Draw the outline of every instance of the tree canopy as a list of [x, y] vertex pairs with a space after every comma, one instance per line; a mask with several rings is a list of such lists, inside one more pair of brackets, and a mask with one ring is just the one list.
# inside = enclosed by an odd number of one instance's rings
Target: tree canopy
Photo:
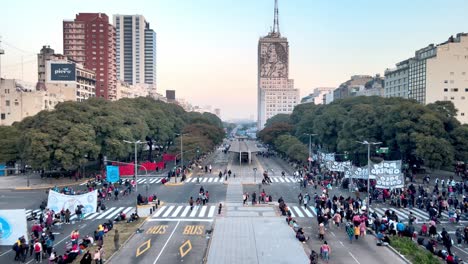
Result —
[[[314, 144], [321, 147], [324, 151], [342, 153], [346, 151], [354, 153], [359, 152], [366, 153], [364, 146], [356, 142], [365, 140], [382, 142], [381, 147], [388, 147], [393, 154], [392, 159], [402, 159], [409, 163], [420, 161], [430, 168], [439, 168], [452, 165], [454, 161], [468, 161], [468, 126], [460, 124], [456, 117], [457, 110], [451, 102], [437, 102], [426, 105], [422, 105], [413, 100], [409, 100], [401, 98], [365, 97], [352, 97], [335, 101], [328, 105], [303, 104], [296, 106], [289, 119], [290, 122], [275, 122], [258, 133], [259, 138], [266, 143], [271, 144], [279, 150], [283, 141], [279, 139], [284, 135], [291, 135], [301, 140], [304, 144], [308, 143], [308, 137], [304, 137], [304, 134], [311, 133], [318, 134], [313, 137]], [[270, 118], [272, 120], [284, 120], [283, 116]]]
[[[0, 137], [3, 142], [0, 152], [0, 162], [8, 162], [20, 160], [36, 169], [55, 169], [62, 168], [68, 170], [76, 169], [81, 163], [87, 160], [92, 160], [104, 155], [110, 160], [119, 160], [123, 159], [133, 152], [133, 146], [124, 142], [124, 140], [134, 141], [139, 140], [145, 141], [146, 136], [152, 138], [155, 143], [163, 145], [167, 142], [175, 141], [176, 133], [189, 132], [192, 139], [200, 143], [200, 151], [207, 151], [215, 145], [221, 143], [224, 136], [221, 120], [213, 114], [205, 113], [185, 112], [180, 106], [142, 97], [134, 99], [123, 99], [113, 102], [95, 98], [82, 102], [65, 102], [58, 104], [54, 111], [42, 111], [34, 116], [26, 118], [10, 127], [0, 127]], [[174, 145], [172, 151], [176, 150]]]

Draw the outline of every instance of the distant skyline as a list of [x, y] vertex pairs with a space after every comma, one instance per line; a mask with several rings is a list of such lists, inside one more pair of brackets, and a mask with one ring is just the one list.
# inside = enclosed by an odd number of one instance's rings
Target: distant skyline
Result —
[[[17, 0], [2, 3], [2, 14], [0, 18], [0, 34], [5, 55], [1, 58], [1, 75], [5, 78], [21, 78], [32, 83], [37, 81], [37, 54], [43, 45], [49, 45], [58, 53], [63, 53], [62, 32], [62, 20], [73, 19], [80, 12], [105, 12], [111, 19], [114, 14], [142, 14], [157, 33], [157, 67], [158, 91], [164, 95], [166, 90], [176, 90], [176, 95], [195, 105], [210, 105], [214, 108], [220, 108], [223, 119], [246, 119], [256, 114], [257, 90], [257, 40], [268, 33], [273, 23], [273, 12], [274, 0], [205, 0], [143, 1], [104, 0], [36, 1]], [[353, 75], [383, 73], [386, 68], [393, 68], [395, 63], [414, 55], [414, 51], [432, 43], [436, 44], [446, 41], [450, 35], [468, 31], [467, 1], [455, 0], [374, 1], [368, 0], [342, 1], [279, 0], [279, 18], [281, 34], [288, 39], [290, 46], [290, 77], [301, 91], [302, 97], [312, 92], [315, 87], [331, 86], [336, 87]]]

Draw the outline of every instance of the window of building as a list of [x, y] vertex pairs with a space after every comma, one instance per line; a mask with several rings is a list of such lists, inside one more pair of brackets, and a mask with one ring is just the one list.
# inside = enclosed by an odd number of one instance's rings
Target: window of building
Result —
[[458, 92], [458, 88], [453, 88], [452, 91], [454, 92]]
[[10, 106], [10, 101], [8, 100], [5, 101], [6, 106]]
[[464, 113], [461, 113], [461, 116], [464, 116]]
[[454, 97], [450, 97], [450, 100], [454, 100], [455, 98]]
[[450, 75], [454, 75], [454, 72], [450, 72]]
[[5, 120], [5, 114], [3, 113], [1, 113], [1, 120]]
[[465, 96], [463, 96], [462, 95], [461, 100], [465, 100]]
[[444, 80], [444, 83], [447, 84], [448, 82], [448, 80]]
[[448, 88], [444, 88], [444, 92], [448, 92]]

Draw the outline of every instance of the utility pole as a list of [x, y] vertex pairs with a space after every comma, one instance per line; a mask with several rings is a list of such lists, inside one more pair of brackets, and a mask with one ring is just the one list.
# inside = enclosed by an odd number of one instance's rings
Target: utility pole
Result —
[[306, 133], [304, 134], [309, 136], [309, 147], [308, 145], [309, 156], [308, 160], [309, 164], [309, 173], [311, 173], [311, 169], [312, 155], [311, 144], [311, 140], [312, 136], [316, 136], [317, 134]]
[[[137, 182], [137, 176], [138, 178], [137, 172], [138, 174], [137, 152], [137, 144], [146, 144], [146, 142], [141, 142], [140, 140], [136, 141], [133, 141], [123, 140], [125, 143], [134, 144], [134, 164], [135, 182]], [[138, 184], [136, 184], [135, 187], [135, 192], [137, 192], [137, 188]]]
[[368, 151], [367, 155], [368, 161], [368, 165], [367, 190], [367, 202], [368, 210], [370, 207], [370, 174], [371, 168], [370, 163], [371, 165], [370, 154], [370, 145], [378, 145], [383, 143], [381, 142], [369, 142], [365, 140], [366, 141], [361, 141], [363, 142], [357, 141], [357, 142], [364, 145], [367, 145]]

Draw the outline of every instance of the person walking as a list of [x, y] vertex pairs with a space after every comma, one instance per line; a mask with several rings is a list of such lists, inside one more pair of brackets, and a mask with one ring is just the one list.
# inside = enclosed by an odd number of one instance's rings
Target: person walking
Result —
[[190, 209], [192, 212], [193, 208], [194, 202], [193, 200], [193, 197], [190, 197], [189, 202]]
[[321, 251], [322, 259], [328, 263], [331, 251], [331, 249], [327, 242], [328, 241], [324, 241], [324, 242], [321, 247], [320, 250]]
[[248, 199], [247, 194], [248, 193], [244, 193], [242, 197], [243, 199], [243, 205], [246, 205], [247, 199]]
[[354, 229], [354, 235], [356, 240], [358, 240], [358, 239], [360, 235], [360, 226], [355, 226]]
[[354, 230], [352, 224], [349, 222], [347, 222], [346, 225], [346, 232], [349, 238], [350, 242], [351, 243], [352, 243], [354, 234]]
[[119, 242], [119, 238], [120, 236], [118, 230], [119, 229], [115, 229], [114, 238], [114, 247], [116, 251], [118, 250], [120, 246]]
[[306, 209], [307, 209], [308, 202], [310, 201], [310, 197], [308, 193], [306, 193], [306, 196], [305, 194], [303, 201], [305, 210]]
[[298, 196], [298, 200], [299, 206], [301, 206], [303, 201], [303, 197], [301, 192]]

